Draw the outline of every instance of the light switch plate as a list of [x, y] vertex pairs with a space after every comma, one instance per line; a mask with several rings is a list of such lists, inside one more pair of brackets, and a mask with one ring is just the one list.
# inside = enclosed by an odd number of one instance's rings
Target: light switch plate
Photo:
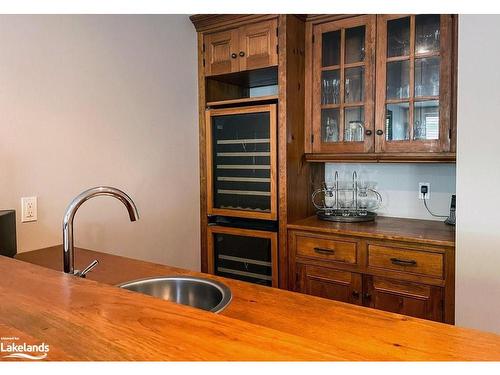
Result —
[[21, 222], [30, 222], [37, 221], [37, 197], [35, 196], [33, 197], [22, 197], [21, 200], [22, 215], [21, 216]]

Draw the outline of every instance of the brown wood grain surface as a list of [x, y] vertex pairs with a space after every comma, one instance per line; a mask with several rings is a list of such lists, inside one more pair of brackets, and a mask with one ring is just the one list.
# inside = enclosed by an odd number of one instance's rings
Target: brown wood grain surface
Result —
[[[215, 358], [226, 359], [255, 359], [265, 357], [259, 348], [266, 348], [271, 359], [285, 358], [283, 345], [288, 345], [288, 358], [301, 359], [326, 359], [325, 349], [330, 359], [369, 360], [500, 360], [500, 336], [352, 305], [287, 291], [204, 274], [203, 276], [223, 281], [230, 287], [233, 293], [233, 301], [220, 315], [231, 318], [231, 328], [241, 329], [237, 321], [252, 323], [248, 337], [242, 332], [238, 335], [235, 331], [215, 332], [211, 324], [217, 325], [221, 317], [126, 292], [114, 293], [107, 287], [78, 280], [73, 282], [68, 277], [37, 268], [18, 265], [15, 273], [21, 277], [17, 269], [28, 270], [32, 278], [43, 279], [49, 274], [60, 281], [58, 285], [44, 283], [29, 289], [32, 308], [46, 298], [40, 292], [46, 293], [51, 289], [65, 304], [78, 303], [70, 292], [74, 290], [98, 300], [115, 301], [117, 305], [127, 304], [127, 313], [121, 309], [123, 321], [132, 323], [134, 314], [140, 314], [145, 322], [149, 322], [149, 307], [154, 306], [155, 311], [170, 328], [187, 333], [186, 341], [178, 331], [176, 346], [182, 347], [200, 345], [197, 359]], [[141, 277], [182, 274], [199, 275], [199, 273], [113, 255], [81, 249], [76, 249], [76, 266], [80, 268], [96, 258], [100, 260], [99, 266], [87, 276], [91, 279], [110, 284], [114, 284]], [[100, 329], [114, 316], [97, 303], [91, 308], [82, 301], [82, 311], [65, 311], [66, 315], [62, 322], [50, 320], [51, 334], [59, 336], [58, 327], [66, 325], [65, 320], [76, 314], [84, 332], [96, 322], [85, 318], [88, 312], [94, 320], [98, 311], [103, 321], [96, 327]], [[18, 254], [18, 259], [60, 270], [62, 266], [61, 246]], [[15, 327], [35, 336], [41, 332], [39, 326], [44, 320], [33, 314], [33, 321], [23, 321]], [[182, 322], [181, 314], [190, 316], [188, 328], [172, 325], [169, 320], [171, 313]], [[157, 329], [148, 326], [141, 328], [141, 334], [147, 336], [151, 334], [158, 340]], [[161, 359], [189, 359], [187, 354], [173, 352]], [[14, 269], [12, 261], [2, 261], [2, 273]], [[303, 347], [293, 349], [291, 341], [301, 338]], [[221, 347], [222, 338], [216, 335], [227, 335], [228, 340], [233, 340], [234, 349], [226, 341]], [[113, 358], [117, 357], [113, 345], [105, 350]], [[200, 339], [195, 343], [190, 341], [190, 332], [195, 332]], [[74, 354], [81, 359], [88, 359], [80, 349], [76, 349]], [[2, 323], [9, 319], [11, 324], [17, 320], [1, 313]], [[11, 298], [18, 299], [29, 292], [24, 289]], [[261, 329], [274, 336], [275, 344], [271, 343]], [[258, 348], [253, 353], [246, 347], [249, 341]], [[132, 335], [137, 326], [129, 324], [128, 333]], [[57, 345], [66, 351], [68, 347], [64, 340]], [[125, 353], [127, 358], [137, 355], [137, 351]], [[4, 280], [2, 287], [17, 285]], [[137, 313], [138, 304], [144, 309]], [[163, 340], [162, 345], [171, 345]], [[32, 314], [23, 310], [23, 314]], [[94, 347], [86, 350], [98, 350]]]
[[126, 360], [140, 361], [187, 360], [272, 360], [343, 359], [341, 354], [332, 352], [330, 346], [293, 335], [230, 318], [154, 298], [93, 281], [78, 278], [48, 269], [1, 256], [0, 261], [0, 272], [3, 276], [0, 282], [0, 324], [16, 330], [21, 340], [34, 339], [63, 350], [54, 359], [107, 361]]
[[320, 220], [315, 216], [310, 217], [289, 223], [288, 229], [305, 230], [326, 233], [380, 239], [394, 240], [412, 242], [417, 242], [420, 244], [425, 244], [451, 247], [455, 247], [455, 227], [447, 225], [442, 222], [429, 220], [398, 218], [378, 216], [374, 222], [360, 223], [339, 223]]

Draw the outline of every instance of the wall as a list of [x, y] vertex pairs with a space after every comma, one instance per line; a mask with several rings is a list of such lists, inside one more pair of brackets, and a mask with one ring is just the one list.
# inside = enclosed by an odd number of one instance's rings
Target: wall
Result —
[[141, 218], [137, 223], [130, 223], [125, 209], [118, 201], [108, 197], [100, 197], [85, 203], [80, 209], [75, 220], [75, 238], [77, 246], [193, 269], [199, 269], [199, 191], [196, 38], [195, 30], [186, 15], [138, 15], [128, 16], [106, 15], [23, 15], [19, 16], [1, 15], [0, 20], [0, 207], [20, 209], [20, 197], [38, 195], [38, 222], [20, 224], [18, 210], [18, 244], [20, 252], [62, 243], [61, 224], [65, 208], [72, 198], [85, 189], [98, 185], [110, 185], [123, 189], [136, 201]]
[[456, 321], [458, 325], [477, 328], [500, 333], [500, 202], [498, 198], [500, 183], [500, 155], [497, 135], [499, 131], [498, 116], [500, 105], [500, 71], [498, 67], [500, 52], [497, 47], [500, 36], [500, 15], [464, 15], [459, 17], [459, 74], [458, 87], [457, 204], [456, 297]]
[[325, 180], [333, 180], [335, 171], [339, 171], [339, 178], [346, 180], [352, 179], [352, 172], [356, 169], [359, 179], [366, 179], [376, 183], [376, 190], [382, 195], [383, 203], [377, 213], [383, 216], [401, 217], [444, 221], [445, 218], [437, 218], [430, 215], [425, 208], [422, 200], [418, 200], [418, 182], [430, 182], [430, 199], [427, 204], [433, 213], [441, 215], [448, 215], [451, 195], [455, 193], [455, 164], [368, 164], [326, 163], [325, 168]]

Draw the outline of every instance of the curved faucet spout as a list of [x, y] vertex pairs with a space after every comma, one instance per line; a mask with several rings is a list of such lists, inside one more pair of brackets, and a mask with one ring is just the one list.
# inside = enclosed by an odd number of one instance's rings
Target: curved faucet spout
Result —
[[66, 209], [63, 220], [63, 252], [64, 272], [67, 273], [79, 275], [79, 271], [75, 272], [74, 265], [74, 250], [73, 227], [73, 221], [78, 208], [86, 201], [97, 196], [110, 196], [119, 200], [124, 204], [128, 211], [131, 222], [139, 219], [139, 215], [134, 202], [126, 193], [114, 187], [101, 186], [89, 189], [81, 193], [73, 199]]

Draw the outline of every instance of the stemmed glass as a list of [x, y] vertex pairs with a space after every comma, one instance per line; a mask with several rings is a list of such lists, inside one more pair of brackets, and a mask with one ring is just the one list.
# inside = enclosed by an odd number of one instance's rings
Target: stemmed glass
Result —
[[325, 134], [325, 142], [336, 142], [338, 139], [338, 128], [336, 120], [330, 117], [327, 117], [326, 121]]

